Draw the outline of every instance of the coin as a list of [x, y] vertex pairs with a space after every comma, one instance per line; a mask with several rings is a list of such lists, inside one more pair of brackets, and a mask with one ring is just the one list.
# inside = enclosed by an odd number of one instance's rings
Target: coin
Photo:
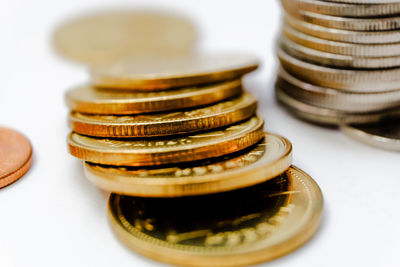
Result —
[[97, 88], [88, 85], [78, 87], [67, 92], [66, 97], [67, 105], [71, 110], [89, 114], [121, 115], [132, 114], [137, 114], [177, 110], [212, 104], [239, 95], [242, 91], [241, 79], [236, 79], [214, 84], [202, 86], [195, 86], [188, 88], [173, 90], [153, 92], [134, 92], [110, 90]]
[[400, 152], [400, 120], [398, 116], [396, 117], [389, 117], [382, 120], [376, 123], [370, 124], [361, 124], [343, 125], [341, 128], [342, 131], [349, 136], [366, 144], [379, 148], [387, 150], [396, 151]]
[[97, 186], [107, 191], [115, 192], [120, 194], [147, 197], [174, 197], [214, 193], [232, 190], [249, 186], [274, 178], [288, 169], [291, 163], [291, 155], [292, 147], [290, 142], [286, 138], [273, 134], [267, 133], [264, 139], [256, 145], [239, 152], [227, 155], [217, 159], [210, 159], [199, 162], [182, 164], [160, 168], [108, 167], [89, 163], [85, 163], [85, 173], [87, 178]]
[[296, 30], [285, 24], [283, 27], [282, 31], [284, 35], [293, 41], [304, 46], [314, 49], [330, 53], [337, 54], [354, 56], [361, 57], [379, 57], [400, 56], [400, 43], [384, 44], [356, 44], [341, 42], [332, 41], [319, 38], [302, 33]]
[[256, 115], [248, 120], [234, 125], [216, 130], [184, 136], [179, 136], [172, 138], [134, 139], [124, 140], [97, 138], [80, 135], [75, 133], [71, 133], [68, 139], [69, 150], [72, 155], [76, 157], [90, 162], [108, 165], [129, 166], [147, 166], [154, 165], [171, 164], [179, 162], [186, 162], [221, 156], [239, 151], [256, 143], [262, 139], [263, 135], [263, 120]]
[[150, 54], [155, 55], [190, 53], [193, 49], [196, 38], [196, 33], [193, 24], [185, 18], [171, 14], [166, 13], [142, 11], [125, 9], [104, 12], [78, 17], [59, 26], [53, 36], [53, 42], [56, 49], [59, 53], [67, 58], [91, 65], [105, 64], [121, 60], [129, 56]]
[[305, 11], [299, 10], [286, 10], [292, 15], [298, 17], [303, 20], [310, 23], [320, 25], [325, 27], [332, 28], [355, 31], [383, 31], [396, 30], [400, 29], [400, 17], [398, 16], [389, 17], [369, 18], [360, 18], [342, 17], [325, 15], [312, 12]]
[[342, 3], [359, 4], [382, 4], [393, 3], [397, 3], [400, 1], [398, 0], [325, 0], [323, 1], [332, 2]]
[[292, 167], [283, 174], [264, 183], [243, 189], [223, 193], [181, 198], [149, 198], [131, 197], [112, 194], [109, 200], [109, 216], [112, 228], [121, 242], [131, 249], [156, 260], [182, 266], [237, 266], [253, 264], [273, 259], [284, 255], [294, 250], [309, 240], [317, 230], [322, 216], [323, 198], [320, 189], [310, 176], [295, 167]]
[[222, 102], [213, 105], [195, 109], [183, 111], [174, 111], [169, 113], [133, 115], [128, 116], [96, 115], [92, 115], [74, 112], [70, 113], [69, 120], [72, 131], [84, 135], [102, 137], [146, 137], [174, 135], [202, 131], [222, 127], [242, 121], [249, 118], [255, 113], [257, 106], [257, 100], [249, 93], [245, 93], [237, 98]]
[[386, 44], [400, 42], [400, 30], [382, 31], [354, 31], [337, 29], [329, 28], [315, 24], [310, 23], [294, 18], [287, 13], [284, 18], [284, 22], [293, 28], [305, 34], [320, 38], [339, 42], [343, 42], [359, 44]]
[[374, 2], [374, 4], [367, 4], [363, 5], [359, 4], [341, 3], [331, 1], [309, 0], [282, 0], [282, 4], [283, 4], [285, 8], [290, 8], [299, 9], [312, 12], [329, 15], [344, 17], [375, 17], [384, 16], [395, 15], [400, 13], [400, 2], [380, 3]]
[[30, 168], [32, 164], [32, 148], [30, 143], [28, 139], [24, 136], [18, 132], [4, 127], [0, 127], [0, 189], [16, 181], [22, 177]]
[[300, 60], [320, 65], [337, 67], [341, 68], [376, 69], [400, 67], [400, 56], [382, 57], [364, 57], [344, 55], [335, 54], [321, 51], [310, 48], [297, 43], [284, 36], [281, 36], [280, 41], [280, 48], [292, 56]]
[[301, 119], [314, 123], [324, 125], [338, 126], [344, 124], [355, 124], [370, 123], [379, 121], [383, 118], [387, 116], [400, 114], [400, 110], [398, 108], [379, 111], [379, 112], [360, 113], [352, 112], [346, 112], [320, 107], [302, 102], [293, 97], [289, 96], [280, 86], [279, 84], [276, 84], [276, 96], [278, 101], [282, 105], [292, 114]]
[[387, 109], [399, 107], [400, 105], [400, 90], [380, 93], [356, 93], [317, 86], [300, 80], [291, 75], [282, 68], [281, 68], [278, 75], [277, 85], [286, 93], [299, 101], [315, 106], [347, 112], [376, 112]]
[[384, 70], [354, 70], [331, 68], [308, 63], [297, 59], [291, 56], [279, 48], [278, 55], [279, 59], [284, 69], [293, 75], [306, 81], [316, 85], [355, 92], [381, 92], [395, 90], [399, 89], [400, 75], [400, 68], [396, 68]]
[[238, 78], [245, 74], [254, 70], [258, 67], [258, 60], [248, 55], [234, 54], [192, 54], [185, 56], [163, 57], [139, 57], [131, 58], [121, 62], [92, 68], [91, 74], [92, 78], [92, 82], [96, 87], [134, 90], [161, 90], [165, 89], [203, 84]]

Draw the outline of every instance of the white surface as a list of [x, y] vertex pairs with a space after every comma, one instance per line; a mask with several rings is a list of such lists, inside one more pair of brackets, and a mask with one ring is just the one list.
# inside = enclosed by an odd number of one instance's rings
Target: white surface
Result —
[[[20, 130], [31, 139], [35, 150], [35, 162], [33, 168], [22, 180], [0, 191], [0, 266], [164, 266], [129, 251], [116, 240], [108, 226], [106, 212], [106, 195], [88, 182], [83, 175], [80, 162], [67, 154], [65, 138], [68, 132], [66, 121], [67, 110], [63, 101], [63, 93], [69, 87], [86, 81], [88, 77], [84, 67], [63, 61], [52, 52], [50, 42], [51, 32], [60, 21], [79, 12], [89, 11], [94, 8], [105, 8], [118, 1], [90, 1], [86, 0], [52, 1], [34, 1], [8, 0], [0, 3], [0, 123]], [[273, 97], [273, 86], [277, 61], [273, 51], [279, 28], [281, 11], [277, 1], [182, 0], [176, 1], [125, 1], [132, 3], [147, 3], [149, 7], [167, 8], [185, 13], [196, 21], [201, 32], [201, 48], [205, 50], [241, 50], [251, 52], [259, 56], [263, 64], [262, 68], [246, 80], [247, 87], [260, 97], [260, 114], [266, 119], [266, 129], [283, 135], [294, 143], [294, 163], [312, 175], [322, 188], [326, 200], [323, 225], [313, 240], [292, 254], [266, 264], [268, 266], [399, 266], [399, 256], [400, 218], [398, 206], [400, 199], [399, 154], [382, 151], [359, 144], [335, 130], [318, 127], [294, 119], [276, 104]]]

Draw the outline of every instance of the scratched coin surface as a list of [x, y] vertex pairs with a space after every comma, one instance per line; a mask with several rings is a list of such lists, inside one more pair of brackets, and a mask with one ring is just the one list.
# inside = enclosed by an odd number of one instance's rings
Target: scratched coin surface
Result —
[[282, 173], [289, 168], [291, 161], [291, 155], [292, 147], [290, 142], [283, 137], [273, 134], [267, 133], [264, 139], [255, 145], [237, 153], [227, 155], [219, 158], [197, 162], [157, 168], [130, 167], [109, 167], [88, 163], [85, 164], [85, 171], [86, 177], [96, 185], [102, 189], [120, 194], [147, 197], [172, 197], [207, 194], [232, 190], [249, 186], [271, 179]]
[[76, 133], [69, 134], [68, 142], [70, 153], [76, 157], [90, 162], [108, 165], [129, 166], [143, 166], [169, 164], [180, 162], [186, 162], [221, 156], [239, 151], [255, 144], [263, 138], [263, 120], [256, 116], [245, 121], [226, 127], [206, 132], [183, 136], [177, 136], [172, 138], [132, 139], [120, 140], [122, 139], [97, 138], [80, 135]]
[[4, 127], [0, 127], [0, 189], [16, 181], [24, 175], [28, 171], [31, 166], [32, 162], [32, 147], [28, 139], [24, 136], [18, 132]]
[[228, 192], [198, 196], [178, 198], [147, 198], [133, 197], [111, 194], [109, 201], [109, 216], [113, 230], [122, 243], [133, 250], [156, 260], [182, 266], [239, 266], [253, 264], [273, 259], [284, 255], [298, 248], [310, 239], [318, 229], [321, 220], [323, 207], [323, 199], [320, 189], [310, 176], [297, 168], [292, 166], [282, 175], [258, 185]]
[[237, 78], [258, 68], [258, 60], [252, 56], [241, 54], [191, 54], [186, 56], [144, 57], [135, 57], [116, 63], [92, 68], [91, 75], [93, 84], [98, 87], [133, 90], [161, 90], [170, 88], [196, 85], [217, 82]]
[[383, 149], [387, 150], [396, 151], [400, 152], [400, 116], [390, 116], [376, 123], [366, 124], [362, 124], [342, 125], [341, 130], [349, 136], [359, 141], [372, 146]]
[[183, 111], [176, 111], [165, 113], [117, 116], [109, 115], [94, 115], [72, 112], [69, 117], [70, 126], [72, 130], [77, 133], [90, 136], [105, 137], [113, 137], [117, 138], [122, 137], [141, 137], [168, 136], [202, 131], [227, 126], [247, 119], [255, 113], [257, 106], [257, 100], [249, 93], [244, 93], [239, 97], [212, 105], [200, 108]]
[[89, 85], [78, 87], [67, 92], [66, 97], [67, 106], [74, 111], [89, 114], [121, 115], [160, 112], [183, 109], [212, 104], [239, 95], [242, 91], [241, 79], [237, 79], [209, 85], [172, 90], [152, 92], [132, 92], [111, 90], [96, 88]]
[[82, 16], [69, 21], [57, 28], [53, 37], [53, 42], [56, 49], [60, 54], [69, 59], [91, 65], [97, 65], [106, 64], [124, 59], [130, 56], [152, 54], [150, 55], [179, 54], [185, 54], [189, 53], [193, 50], [196, 39], [196, 32], [192, 23], [185, 18], [172, 14], [156, 12], [133, 10], [125, 9], [127, 10], [117, 10]]

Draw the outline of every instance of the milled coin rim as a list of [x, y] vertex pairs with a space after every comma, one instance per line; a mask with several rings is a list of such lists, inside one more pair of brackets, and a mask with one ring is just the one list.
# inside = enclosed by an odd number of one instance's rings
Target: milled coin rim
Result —
[[[159, 177], [153, 176], [150, 178], [143, 176], [130, 176], [128, 172], [113, 172], [112, 167], [106, 168], [99, 165], [84, 163], [85, 174], [88, 179], [97, 186], [104, 190], [120, 194], [145, 197], [176, 197], [206, 194], [221, 192], [242, 188], [264, 182], [279, 175], [288, 169], [292, 160], [292, 146], [289, 140], [281, 136], [269, 133], [265, 133], [265, 139], [256, 145], [270, 145], [269, 140], [273, 140], [273, 144], [283, 144], [283, 149], [273, 162], [268, 161], [267, 156], [269, 152], [267, 147], [263, 156], [258, 160], [245, 167], [241, 167], [237, 169], [229, 169], [219, 173], [214, 173], [197, 176], [194, 174], [187, 177]], [[253, 149], [244, 154], [250, 154], [255, 150]]]
[[[85, 86], [78, 87], [67, 92], [65, 96], [67, 106], [73, 111], [90, 114], [117, 115], [123, 115], [170, 111], [188, 108], [193, 108], [199, 106], [211, 104], [239, 95], [242, 91], [242, 84], [241, 79], [235, 79], [203, 86], [195, 86], [187, 88], [183, 88], [169, 91], [167, 96], [163, 91], [159, 97], [155, 96], [138, 98], [110, 99], [93, 99], [93, 101], [79, 99], [73, 95], [75, 90], [87, 90]], [[120, 92], [113, 90], [108, 91], [115, 94], [125, 93], [129, 94], [129, 92]], [[153, 92], [152, 95], [157, 94], [157, 92]], [[143, 91], [141, 94], [145, 94]]]
[[308, 241], [317, 232], [322, 218], [323, 204], [323, 197], [320, 189], [316, 182], [305, 172], [292, 165], [287, 172], [302, 189], [294, 188], [290, 192], [294, 194], [300, 190], [304, 190], [309, 198], [305, 202], [309, 204], [301, 220], [291, 224], [291, 231], [285, 233], [283, 240], [275, 240], [271, 246], [264, 247], [260, 244], [243, 250], [231, 248], [231, 250], [222, 252], [217, 248], [206, 249], [205, 247], [197, 247], [189, 252], [186, 248], [190, 246], [168, 243], [144, 234], [133, 228], [126, 229], [118, 214], [113, 208], [115, 199], [119, 196], [111, 193], [108, 203], [108, 215], [111, 227], [119, 240], [130, 249], [148, 257], [164, 262], [176, 265], [193, 266], [240, 266], [253, 264], [271, 260], [285, 255], [298, 248]]
[[[81, 144], [77, 144], [73, 139], [73, 135], [82, 136], [76, 133], [71, 133], [68, 138], [68, 143], [70, 154], [80, 159], [94, 163], [107, 165], [128, 166], [145, 166], [160, 165], [201, 160], [207, 158], [217, 157], [239, 151], [256, 143], [262, 139], [264, 122], [262, 118], [258, 116], [253, 116], [245, 122], [252, 123], [248, 126], [252, 128], [243, 130], [228, 137], [215, 138], [211, 141], [204, 142], [193, 145], [184, 144], [182, 145], [173, 145], [163, 150], [158, 147], [133, 151], [118, 149], [99, 150], [91, 146], [85, 146]], [[101, 139], [92, 137], [84, 137], [90, 139]], [[241, 123], [228, 126], [233, 127]]]
[[[77, 117], [75, 112], [69, 114], [69, 124], [72, 131], [84, 135], [98, 137], [125, 138], [130, 137], [144, 137], [167, 136], [197, 132], [226, 126], [247, 119], [253, 115], [257, 108], [257, 101], [252, 94], [245, 92], [244, 94], [233, 100], [240, 101], [233, 106], [219, 112], [200, 115], [186, 116], [183, 114], [181, 117], [173, 119], [168, 118], [168, 114], [173, 114], [174, 112], [159, 114], [160, 116], [165, 116], [165, 119], [154, 121], [140, 121], [128, 123], [104, 121], [101, 121], [101, 118], [94, 118], [87, 114], [81, 114], [85, 117]], [[197, 110], [206, 109], [213, 106], [218, 106], [225, 102], [220, 102], [214, 105], [192, 110], [195, 114]]]

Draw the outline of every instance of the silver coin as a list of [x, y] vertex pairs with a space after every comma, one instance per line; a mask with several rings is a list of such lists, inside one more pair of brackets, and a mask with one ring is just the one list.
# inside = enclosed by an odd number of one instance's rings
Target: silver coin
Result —
[[290, 25], [285, 24], [282, 28], [282, 33], [287, 37], [293, 41], [307, 47], [326, 52], [335, 54], [348, 55], [360, 57], [377, 57], [400, 56], [400, 43], [384, 44], [357, 44], [341, 42], [333, 41], [320, 38], [308, 35], [296, 30], [289, 26]]
[[286, 14], [284, 18], [284, 22], [289, 25], [293, 28], [305, 34], [324, 39], [329, 40], [341, 42], [345, 42], [359, 44], [384, 44], [395, 43], [400, 42], [400, 31], [396, 30], [388, 31], [354, 31], [338, 29], [329, 28], [297, 19], [294, 17]]
[[400, 106], [400, 90], [381, 93], [355, 93], [317, 86], [311, 84], [300, 80], [291, 75], [282, 68], [281, 68], [278, 74], [277, 84], [280, 89], [290, 96], [304, 103], [323, 108], [333, 109], [342, 112], [351, 112], [355, 113], [366, 112], [377, 112], [381, 110], [385, 110], [398, 107]]
[[289, 54], [294, 57], [301, 60], [308, 62], [325, 66], [330, 66], [342, 68], [374, 69], [385, 68], [400, 67], [400, 56], [384, 57], [363, 57], [344, 55], [335, 54], [321, 51], [307, 47], [297, 43], [282, 35], [280, 38], [280, 47]]
[[366, 144], [377, 147], [382, 149], [396, 151], [400, 152], [400, 117], [390, 117], [377, 123], [356, 125], [345, 125], [340, 128], [344, 133], [353, 138]]
[[339, 3], [336, 1], [304, 0], [280, 0], [285, 8], [298, 9], [322, 14], [345, 17], [375, 17], [393, 15], [400, 13], [400, 2], [381, 3], [371, 4], [365, 5], [361, 5], [358, 3]]
[[293, 75], [315, 85], [348, 91], [363, 93], [380, 92], [396, 90], [400, 90], [400, 68], [396, 68], [384, 70], [352, 70], [332, 68], [317, 65], [296, 59], [281, 49], [278, 49], [278, 55], [279, 59], [284, 69]]
[[383, 118], [390, 115], [395, 115], [400, 114], [400, 110], [396, 109], [373, 113], [349, 113], [331, 109], [323, 108], [304, 103], [290, 96], [283, 91], [279, 86], [279, 84], [276, 84], [276, 97], [279, 103], [283, 105], [289, 112], [295, 116], [307, 121], [318, 124], [327, 125], [334, 125], [339, 126], [343, 124], [355, 124], [370, 123], [379, 121]]

